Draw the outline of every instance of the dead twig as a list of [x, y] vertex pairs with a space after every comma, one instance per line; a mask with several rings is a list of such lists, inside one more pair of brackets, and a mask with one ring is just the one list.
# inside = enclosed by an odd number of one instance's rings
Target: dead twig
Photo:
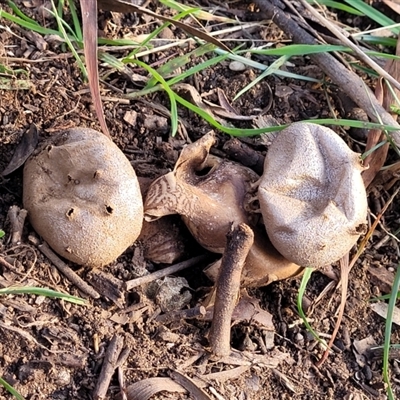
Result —
[[10, 207], [8, 212], [8, 216], [11, 226], [12, 237], [11, 238], [11, 244], [14, 245], [19, 244], [21, 241], [25, 220], [27, 216], [27, 210], [18, 208], [20, 207], [15, 205]]
[[364, 62], [377, 72], [381, 76], [386, 79], [395, 87], [400, 91], [400, 83], [391, 75], [383, 68], [376, 63], [368, 56], [356, 45], [351, 41], [333, 24], [325, 18], [320, 14], [304, 0], [300, 0], [303, 6], [317, 19], [319, 23], [326, 28], [338, 38], [344, 44], [353, 50], [355, 54], [360, 60]]
[[106, 396], [111, 379], [114, 372], [122, 363], [121, 360], [126, 360], [126, 352], [122, 352], [123, 347], [124, 343], [124, 337], [120, 335], [115, 334], [112, 339], [108, 347], [105, 355], [101, 372], [97, 381], [96, 386], [93, 392], [93, 399], [98, 400], [103, 400]]
[[205, 316], [206, 314], [206, 310], [204, 306], [199, 306], [189, 309], [172, 311], [168, 313], [160, 315], [156, 317], [156, 321], [163, 323], [167, 323], [175, 321], [179, 321], [183, 319], [188, 319], [201, 318]]
[[93, 298], [96, 299], [100, 298], [100, 294], [96, 291], [81, 278], [65, 263], [50, 249], [46, 242], [42, 242], [44, 243], [38, 246], [39, 250], [49, 259], [64, 276], [80, 290], [88, 295]]
[[240, 162], [241, 164], [254, 170], [258, 175], [262, 175], [263, 171], [265, 158], [262, 154], [236, 138], [232, 138], [224, 144], [223, 149], [228, 155], [236, 161]]
[[213, 355], [220, 357], [228, 356], [230, 353], [230, 331], [232, 315], [239, 292], [242, 271], [246, 258], [254, 240], [254, 233], [248, 225], [244, 224], [240, 224], [228, 233], [226, 248], [221, 263], [219, 275], [216, 284], [216, 294], [213, 318], [209, 339]]
[[348, 283], [350, 270], [351, 268], [349, 264], [349, 253], [348, 253], [340, 259], [341, 279], [342, 292], [341, 293], [341, 301], [340, 305], [339, 312], [333, 332], [327, 348], [324, 352], [323, 355], [316, 365], [319, 369], [329, 356], [329, 355], [335, 339], [339, 330], [343, 318], [345, 307], [348, 288]]
[[125, 290], [129, 291], [130, 290], [136, 287], [149, 283], [166, 276], [171, 275], [182, 270], [193, 266], [206, 259], [208, 257], [203, 255], [202, 256], [198, 256], [182, 262], [160, 270], [155, 272], [126, 282], [125, 285]]
[[1, 256], [0, 257], [0, 264], [7, 268], [9, 270], [13, 272], [21, 275], [21, 274], [17, 269], [16, 267], [11, 264]]
[[[357, 74], [347, 69], [331, 55], [327, 53], [312, 54], [310, 57], [322, 70], [335, 83], [362, 109], [363, 109], [374, 122], [381, 123], [399, 128], [398, 130], [390, 133], [396, 145], [400, 146], [400, 130], [400, 126], [378, 101], [372, 92]], [[294, 42], [313, 45], [318, 43], [316, 39], [302, 28], [291, 16], [286, 13], [278, 6], [273, 4], [280, 4], [279, 0], [255, 0], [255, 2], [263, 13], [263, 18], [267, 17], [273, 20], [283, 31], [291, 36]]]

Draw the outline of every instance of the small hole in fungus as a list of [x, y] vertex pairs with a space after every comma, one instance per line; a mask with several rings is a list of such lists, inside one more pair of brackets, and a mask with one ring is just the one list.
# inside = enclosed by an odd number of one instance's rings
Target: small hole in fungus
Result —
[[113, 212], [113, 208], [110, 206], [106, 206], [106, 210], [108, 214], [112, 214]]
[[67, 216], [70, 217], [72, 216], [74, 212], [74, 208], [70, 208], [67, 212]]

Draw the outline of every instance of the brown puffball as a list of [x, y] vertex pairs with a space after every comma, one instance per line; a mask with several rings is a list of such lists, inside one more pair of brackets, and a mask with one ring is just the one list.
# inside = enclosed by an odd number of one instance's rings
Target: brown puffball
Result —
[[309, 123], [294, 123], [280, 133], [269, 148], [266, 158], [263, 175], [259, 187], [258, 196], [266, 229], [271, 242], [281, 254], [289, 260], [301, 266], [320, 267], [333, 263], [346, 254], [356, 242], [365, 228], [367, 209], [367, 198], [361, 174], [363, 168], [358, 154], [353, 152], [339, 136], [329, 128]]
[[135, 241], [141, 230], [143, 218], [143, 206], [139, 185], [134, 171], [129, 161], [118, 147], [102, 133], [86, 128], [74, 128], [55, 135], [27, 160], [25, 165], [23, 180], [23, 203], [28, 212], [32, 226], [58, 254], [78, 264], [94, 267], [103, 266], [113, 261]]

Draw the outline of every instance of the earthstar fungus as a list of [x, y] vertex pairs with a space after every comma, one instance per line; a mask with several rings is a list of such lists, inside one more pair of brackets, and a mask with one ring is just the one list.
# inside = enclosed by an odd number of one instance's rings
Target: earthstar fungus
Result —
[[143, 218], [143, 209], [142, 198], [136, 175], [129, 161], [122, 152], [111, 140], [101, 133], [88, 128], [73, 128], [53, 136], [27, 160], [24, 168], [23, 201], [33, 227], [58, 254], [78, 264], [96, 267], [105, 265], [113, 261], [135, 241], [141, 230]]
[[[182, 151], [173, 171], [157, 179], [150, 185], [145, 202], [145, 220], [152, 221], [170, 214], [180, 214], [188, 229], [200, 244], [210, 251], [223, 254], [226, 244], [226, 236], [232, 225], [247, 224], [253, 229], [255, 234], [254, 243], [250, 250], [243, 270], [242, 279], [243, 286], [263, 286], [273, 281], [298, 275], [303, 269], [287, 260], [274, 249], [263, 230], [257, 227], [258, 215], [248, 211], [247, 203], [252, 199], [250, 194], [255, 183], [259, 180], [259, 176], [252, 170], [241, 165], [209, 154], [211, 146], [215, 143], [215, 137], [211, 133], [206, 135], [194, 143], [186, 146]], [[214, 265], [208, 270], [208, 274], [214, 281], [218, 273], [218, 266]]]
[[361, 174], [363, 168], [359, 155], [351, 150], [341, 138], [329, 128], [309, 123], [294, 123], [279, 133], [269, 149], [265, 160], [264, 171], [258, 190], [258, 196], [266, 230], [271, 241], [278, 251], [289, 260], [301, 266], [322, 267], [337, 261], [351, 249], [365, 229], [367, 210], [367, 198]]

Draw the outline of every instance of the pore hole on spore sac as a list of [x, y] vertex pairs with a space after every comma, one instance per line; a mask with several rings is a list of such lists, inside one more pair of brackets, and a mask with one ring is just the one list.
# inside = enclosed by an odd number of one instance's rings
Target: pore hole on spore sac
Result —
[[108, 205], [106, 205], [106, 210], [108, 214], [112, 214], [114, 210], [113, 207], [112, 207]]

